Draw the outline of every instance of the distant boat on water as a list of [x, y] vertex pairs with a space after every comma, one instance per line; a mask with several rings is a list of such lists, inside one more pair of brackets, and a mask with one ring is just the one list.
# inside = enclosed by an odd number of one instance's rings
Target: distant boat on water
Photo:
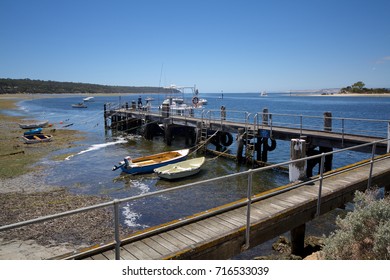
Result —
[[269, 95], [265, 92], [267, 91], [262, 91], [260, 94], [260, 96], [267, 96]]
[[87, 105], [86, 105], [82, 102], [76, 104], [72, 104], [72, 108], [87, 108]]
[[85, 102], [90, 102], [94, 101], [94, 97], [87, 97], [82, 100]]

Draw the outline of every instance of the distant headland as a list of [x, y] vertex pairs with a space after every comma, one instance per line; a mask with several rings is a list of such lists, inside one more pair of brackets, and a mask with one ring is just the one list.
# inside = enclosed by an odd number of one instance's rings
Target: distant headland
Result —
[[386, 88], [367, 88], [365, 87], [365, 83], [361, 81], [359, 81], [350, 86], [345, 87], [340, 89], [339, 93], [342, 94], [390, 94], [390, 89]]
[[86, 93], [90, 94], [97, 93], [107, 93], [105, 94], [114, 93], [172, 93], [172, 91], [176, 92], [176, 89], [160, 87], [142, 86], [117, 86], [103, 85], [84, 83], [49, 81], [25, 79], [16, 79], [0, 78], [0, 94], [35, 94], [42, 93], [55, 94], [68, 93], [81, 94]]

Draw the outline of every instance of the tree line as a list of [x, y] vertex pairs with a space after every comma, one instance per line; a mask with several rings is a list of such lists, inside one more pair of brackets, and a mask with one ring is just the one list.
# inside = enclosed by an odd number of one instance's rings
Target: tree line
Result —
[[384, 88], [367, 88], [365, 87], [365, 83], [361, 81], [359, 81], [350, 86], [345, 87], [340, 90], [340, 93], [390, 93], [390, 89]]
[[117, 86], [103, 85], [84, 83], [65, 82], [24, 79], [18, 79], [0, 78], [0, 94], [32, 93], [47, 93], [51, 94], [55, 93], [59, 94], [64, 93], [135, 93], [169, 93], [177, 90], [160, 87], [142, 86]]

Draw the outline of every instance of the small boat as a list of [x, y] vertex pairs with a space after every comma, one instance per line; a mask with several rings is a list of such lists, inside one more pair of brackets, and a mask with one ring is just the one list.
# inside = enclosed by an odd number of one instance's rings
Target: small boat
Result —
[[42, 132], [42, 128], [40, 127], [38, 128], [32, 129], [28, 131], [24, 132], [24, 135], [28, 135], [41, 134]]
[[119, 166], [115, 165], [112, 169], [114, 171], [120, 168], [124, 172], [131, 174], [153, 173], [154, 169], [173, 163], [179, 162], [185, 160], [189, 152], [189, 149], [185, 149], [181, 150], [178, 150], [160, 153], [153, 155], [146, 156], [132, 159], [128, 156], [124, 158], [124, 161], [119, 162]]
[[25, 129], [29, 129], [42, 128], [47, 126], [49, 122], [49, 121], [46, 120], [46, 121], [35, 122], [31, 123], [19, 123], [20, 128]]
[[27, 144], [31, 144], [44, 142], [48, 142], [52, 140], [52, 135], [39, 134], [35, 134], [33, 135], [23, 135], [22, 137], [25, 143]]
[[197, 157], [199, 158], [195, 158], [168, 165], [158, 168], [154, 169], [154, 172], [161, 178], [167, 179], [170, 180], [182, 178], [194, 175], [198, 173], [201, 169], [201, 168], [205, 161], [205, 157]]
[[267, 92], [266, 91], [262, 91], [260, 94], [260, 96], [268, 96]]
[[87, 97], [82, 100], [85, 102], [90, 102], [94, 101], [94, 97]]
[[201, 98], [199, 99], [199, 103], [203, 105], [207, 105], [208, 102], [207, 99]]
[[87, 105], [86, 105], [82, 102], [76, 104], [72, 104], [72, 107], [75, 108], [87, 108]]

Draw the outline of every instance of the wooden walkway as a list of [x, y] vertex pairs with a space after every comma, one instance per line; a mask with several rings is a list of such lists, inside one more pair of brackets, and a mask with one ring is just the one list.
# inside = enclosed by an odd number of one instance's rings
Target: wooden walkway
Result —
[[[240, 253], [245, 242], [246, 214], [247, 209], [245, 206], [223, 213], [217, 214], [206, 219], [148, 236], [148, 230], [144, 230], [141, 235], [135, 235], [123, 240], [120, 255], [123, 260], [173, 259], [228, 259]], [[319, 191], [319, 182], [302, 186], [252, 203], [251, 214], [250, 247], [253, 247], [299, 226], [315, 218], [315, 214], [317, 210], [317, 199]], [[364, 165], [340, 174], [336, 173], [351, 166], [332, 171], [326, 174], [337, 174], [323, 180], [321, 206], [321, 215], [352, 200], [355, 190], [366, 190], [370, 165]], [[65, 257], [69, 259], [110, 260], [115, 259], [114, 244], [108, 244]], [[375, 162], [373, 170], [372, 185], [389, 186], [390, 182], [390, 155], [383, 156], [381, 161]], [[257, 195], [254, 199], [264, 196], [264, 193]], [[278, 188], [279, 190], [292, 186], [290, 185]]]

